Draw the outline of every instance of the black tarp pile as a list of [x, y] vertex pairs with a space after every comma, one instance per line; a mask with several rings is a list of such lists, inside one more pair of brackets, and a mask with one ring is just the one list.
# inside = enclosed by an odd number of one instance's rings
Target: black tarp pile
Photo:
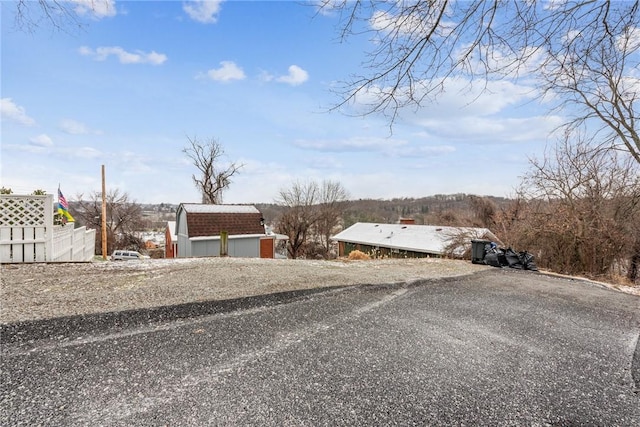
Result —
[[517, 252], [510, 248], [499, 248], [494, 245], [490, 245], [490, 247], [485, 250], [484, 261], [485, 264], [496, 267], [507, 267], [524, 270], [539, 271], [535, 263], [533, 255], [525, 251]]

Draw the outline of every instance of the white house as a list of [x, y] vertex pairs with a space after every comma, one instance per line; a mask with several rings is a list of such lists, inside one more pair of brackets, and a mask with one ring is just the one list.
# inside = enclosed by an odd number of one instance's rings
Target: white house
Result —
[[384, 257], [418, 257], [451, 255], [461, 257], [471, 248], [471, 239], [483, 239], [500, 243], [499, 239], [487, 228], [437, 226], [429, 225], [419, 225], [402, 223], [398, 224], [360, 223], [351, 226], [331, 238], [339, 244], [339, 256], [347, 256], [352, 250], [359, 250], [373, 256]]

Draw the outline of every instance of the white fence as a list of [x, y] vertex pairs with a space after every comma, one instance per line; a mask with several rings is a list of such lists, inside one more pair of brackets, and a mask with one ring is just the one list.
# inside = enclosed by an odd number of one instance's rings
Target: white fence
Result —
[[74, 228], [68, 226], [54, 226], [53, 230], [52, 257], [50, 261], [55, 262], [84, 261], [89, 261], [93, 259], [95, 250], [95, 236], [96, 230], [87, 230], [86, 227]]
[[88, 230], [84, 227], [74, 228], [73, 223], [63, 226], [53, 225], [53, 195], [34, 196], [0, 195], [0, 263], [66, 262], [75, 261], [89, 261], [94, 257], [95, 243], [95, 230]]

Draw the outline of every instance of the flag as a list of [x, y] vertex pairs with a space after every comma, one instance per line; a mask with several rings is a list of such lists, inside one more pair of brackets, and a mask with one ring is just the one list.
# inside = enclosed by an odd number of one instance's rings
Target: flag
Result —
[[58, 214], [66, 218], [69, 222], [73, 222], [75, 221], [71, 214], [69, 213], [68, 208], [68, 203], [60, 190], [60, 188], [58, 188]]

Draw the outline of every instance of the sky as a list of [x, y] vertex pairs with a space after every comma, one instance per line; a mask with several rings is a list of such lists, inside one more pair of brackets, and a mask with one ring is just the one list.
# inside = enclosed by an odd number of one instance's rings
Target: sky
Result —
[[197, 203], [202, 199], [191, 178], [198, 171], [182, 151], [192, 138], [204, 142], [214, 139], [224, 148], [223, 166], [233, 162], [242, 167], [223, 196], [223, 203], [276, 203], [280, 191], [297, 182], [332, 180], [341, 183], [353, 199], [387, 199], [459, 193], [513, 197], [521, 176], [529, 169], [529, 157], [540, 157], [550, 141], [550, 132], [563, 121], [535, 99], [536, 90], [524, 81], [493, 80], [484, 92], [460, 78], [449, 79], [440, 98], [417, 109], [402, 110], [390, 133], [388, 118], [380, 115], [357, 116], [358, 104], [339, 110], [331, 109], [342, 100], [335, 89], [361, 70], [375, 42], [369, 34], [339, 40], [339, 15], [319, 12], [313, 2], [287, 1], [103, 1], [92, 11], [84, 0], [72, 3], [85, 26], [57, 32], [45, 24], [33, 31], [15, 28], [15, 2], [1, 1], [1, 111], [0, 186], [11, 188], [14, 194], [28, 194], [39, 188], [55, 195], [59, 187], [69, 201], [101, 191], [101, 169], [104, 164], [107, 189], [127, 192], [137, 203]]

